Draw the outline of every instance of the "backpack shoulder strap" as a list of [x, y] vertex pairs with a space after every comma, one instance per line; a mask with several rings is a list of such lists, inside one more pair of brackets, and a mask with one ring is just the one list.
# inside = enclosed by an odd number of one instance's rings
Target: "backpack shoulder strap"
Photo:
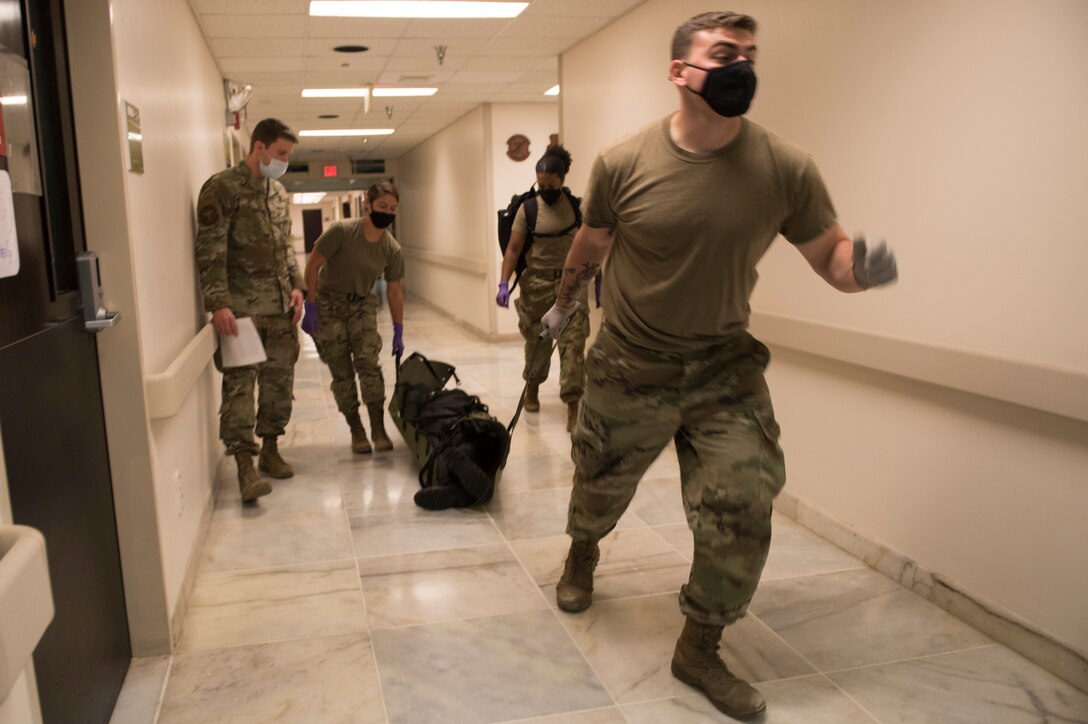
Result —
[[537, 220], [538, 210], [538, 203], [535, 191], [529, 191], [532, 195], [524, 201], [523, 205], [525, 210], [525, 218], [528, 231], [527, 235], [527, 243], [535, 233], [535, 228]]
[[580, 208], [581, 199], [573, 194], [569, 188], [564, 186], [562, 190], [573, 208], [575, 216], [575, 222], [576, 226], [580, 226], [582, 222], [582, 216]]

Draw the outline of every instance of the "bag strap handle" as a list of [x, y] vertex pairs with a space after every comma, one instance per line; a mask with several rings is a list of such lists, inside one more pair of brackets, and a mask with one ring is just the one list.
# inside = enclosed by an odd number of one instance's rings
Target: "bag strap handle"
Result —
[[[508, 436], [511, 436], [520, 418], [524, 405], [529, 383], [527, 381], [523, 389], [514, 415], [507, 427]], [[553, 354], [558, 345], [558, 340], [556, 340], [550, 345], [546, 344], [548, 338], [540, 337], [536, 343], [536, 351], [534, 351], [531, 362], [538, 363], [539, 350], [548, 349], [548, 358]], [[530, 369], [535, 369], [537, 364], [529, 364]]]

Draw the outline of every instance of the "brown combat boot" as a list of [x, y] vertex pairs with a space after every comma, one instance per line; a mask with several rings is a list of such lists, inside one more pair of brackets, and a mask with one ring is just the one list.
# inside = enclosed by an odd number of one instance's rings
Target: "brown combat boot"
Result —
[[367, 438], [366, 432], [360, 417], [358, 410], [350, 414], [344, 414], [349, 426], [352, 440], [351, 445], [352, 452], [356, 454], [367, 454], [372, 452], [372, 448]]
[[572, 432], [577, 422], [579, 403], [578, 401], [567, 402], [567, 424], [566, 429], [568, 432]]
[[261, 479], [253, 465], [252, 454], [247, 452], [239, 452], [234, 455], [237, 467], [240, 494], [243, 502], [249, 502], [272, 492], [272, 486], [266, 481]]
[[565, 563], [563, 573], [557, 585], [556, 593], [558, 607], [564, 611], [574, 613], [584, 611], [592, 604], [593, 574], [600, 557], [599, 547], [597, 543], [573, 539]]
[[766, 710], [765, 699], [754, 687], [731, 673], [717, 653], [724, 626], [698, 623], [689, 618], [678, 640], [671, 666], [673, 675], [678, 679], [701, 690], [715, 707], [729, 716], [740, 719], [756, 716]]
[[524, 404], [523, 409], [528, 412], [538, 412], [540, 409], [540, 405], [538, 395], [538, 383], [528, 383], [526, 387]]
[[379, 402], [367, 404], [370, 420], [374, 451], [379, 452], [390, 451], [394, 445], [386, 433], [384, 426], [384, 403]]
[[263, 438], [263, 443], [258, 460], [258, 469], [276, 479], [284, 479], [292, 477], [294, 473], [292, 466], [282, 459], [278, 450], [276, 437], [272, 436]]

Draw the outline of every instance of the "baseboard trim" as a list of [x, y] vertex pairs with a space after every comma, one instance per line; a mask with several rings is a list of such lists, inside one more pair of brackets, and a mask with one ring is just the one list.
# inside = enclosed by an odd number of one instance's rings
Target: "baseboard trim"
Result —
[[212, 482], [210, 493], [206, 500], [192, 548], [187, 563], [186, 570], [170, 622], [171, 640], [171, 650], [175, 653], [182, 636], [184, 624], [210, 525], [226, 460], [225, 455], [217, 461], [215, 478]]
[[874, 569], [892, 579], [1072, 685], [1088, 693], [1088, 656], [1065, 644], [996, 604], [969, 592], [945, 576], [928, 570], [904, 554], [836, 519], [818, 507], [787, 491], [783, 491], [775, 501], [774, 509], [861, 560]]
[[518, 341], [522, 339], [520, 333], [492, 333], [486, 332], [465, 320], [452, 314], [445, 308], [415, 293], [406, 292], [406, 297], [427, 307], [488, 343]]

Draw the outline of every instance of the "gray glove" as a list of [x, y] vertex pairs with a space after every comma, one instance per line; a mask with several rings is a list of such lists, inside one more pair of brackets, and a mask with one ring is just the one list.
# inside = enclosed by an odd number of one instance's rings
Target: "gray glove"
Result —
[[541, 339], [545, 339], [550, 338], [554, 340], [558, 340], [569, 319], [580, 306], [580, 302], [576, 301], [574, 305], [568, 308], [559, 307], [557, 303], [541, 318], [541, 322], [544, 328], [540, 336]]
[[864, 236], [857, 236], [853, 243], [853, 273], [856, 281], [862, 289], [866, 289], [887, 284], [896, 281], [898, 277], [896, 262], [894, 254], [882, 240], [875, 248], [868, 249]]

